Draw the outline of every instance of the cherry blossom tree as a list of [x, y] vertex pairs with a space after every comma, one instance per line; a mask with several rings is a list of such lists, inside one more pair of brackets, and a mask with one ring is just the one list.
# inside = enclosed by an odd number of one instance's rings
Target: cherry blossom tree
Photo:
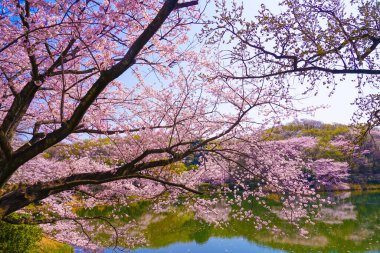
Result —
[[[269, 118], [264, 123], [271, 122], [270, 115], [282, 109], [284, 117], [293, 110], [292, 97], [280, 86], [265, 87], [261, 84], [254, 85], [237, 82], [212, 81], [199, 73], [214, 69], [214, 63], [208, 59], [209, 52], [205, 49], [194, 51], [186, 44], [189, 25], [198, 21], [202, 12], [195, 1], [131, 2], [64, 1], [60, 2], [41, 1], [7, 2], [2, 5], [1, 74], [2, 79], [1, 126], [1, 159], [0, 184], [2, 188], [0, 203], [2, 218], [15, 211], [53, 195], [84, 185], [102, 184], [130, 178], [142, 178], [196, 192], [184, 185], [160, 179], [160, 169], [181, 161], [189, 155], [200, 150], [211, 152], [239, 135], [243, 128], [247, 137], [257, 131], [250, 122], [249, 113], [254, 107]], [[93, 150], [80, 150], [86, 158], [78, 158], [73, 155], [62, 161], [55, 157], [47, 159], [49, 148], [82, 140], [83, 136], [108, 137], [107, 150], [102, 150], [95, 145]], [[137, 84], [125, 84], [117, 78], [127, 71], [136, 76]], [[153, 71], [159, 78], [160, 83], [145, 82], [146, 71]], [[151, 169], [155, 173], [148, 175], [142, 173]], [[109, 160], [99, 159], [107, 155]], [[87, 159], [98, 158], [93, 162]]]
[[[154, 209], [161, 212], [187, 194], [187, 205], [209, 222], [222, 223], [228, 213], [218, 213], [219, 200], [223, 199], [223, 204], [241, 206], [243, 202], [253, 200], [270, 210], [265, 197], [272, 193], [282, 194], [282, 211], [292, 224], [303, 219], [310, 220], [307, 212], [320, 206], [310, 207], [311, 203], [322, 201], [311, 187], [303, 170], [307, 163], [303, 156], [302, 149], [315, 144], [313, 138], [302, 138], [283, 141], [263, 141], [264, 130], [284, 118], [288, 118], [300, 111], [293, 103], [295, 97], [284, 84], [276, 81], [269, 84], [258, 80], [241, 78], [236, 74], [241, 68], [233, 69], [234, 77], [220, 76], [220, 60], [210, 47], [195, 46], [188, 37], [191, 27], [201, 19], [206, 2], [169, 0], [161, 1], [96, 1], [92, 0], [52, 1], [35, 0], [19, 1], [8, 0], [1, 6], [0, 67], [1, 96], [0, 109], [0, 220], [15, 223], [43, 224], [45, 231], [60, 240], [82, 244], [92, 242], [79, 237], [86, 234], [92, 219], [101, 217], [80, 217], [75, 210], [102, 205], [127, 205], [133, 201], [150, 199], [156, 201]], [[198, 188], [204, 181], [223, 185], [229, 180], [234, 180], [234, 188], [221, 187], [212, 192], [220, 195], [212, 199], [191, 197], [193, 193], [202, 194]], [[237, 209], [233, 214], [241, 219], [257, 219], [257, 229], [270, 224], [254, 216], [253, 211], [248, 212]], [[75, 231], [70, 237], [57, 233], [59, 229]], [[205, 210], [215, 209], [216, 215], [206, 215]], [[257, 69], [266, 66], [257, 61]], [[107, 226], [113, 230], [114, 226], [105, 220]]]
[[[144, 124], [144, 118], [134, 124], [127, 121], [133, 119], [153, 108], [140, 108], [147, 105], [143, 102], [129, 110], [124, 104], [133, 105], [134, 101], [142, 101], [151, 91], [141, 83], [142, 89], [133, 96], [133, 88], [125, 88], [115, 79], [135, 65], [134, 73], [140, 79], [139, 66], [146, 64], [158, 72], [170, 76], [174, 71], [168, 71], [170, 63], [189, 57], [183, 50], [177, 49], [186, 38], [187, 25], [197, 20], [199, 13], [194, 6], [197, 2], [184, 2], [172, 1], [158, 2], [154, 1], [141, 3], [137, 1], [132, 2], [62, 1], [55, 2], [45, 1], [6, 1], [1, 8], [1, 71], [2, 91], [1, 114], [1, 161], [0, 184], [4, 190], [0, 202], [2, 217], [31, 203], [79, 185], [89, 183], [97, 184], [127, 177], [127, 171], [149, 155], [165, 152], [165, 148], [146, 150], [134, 159], [115, 170], [95, 173], [81, 173], [65, 177], [41, 184], [23, 187], [10, 191], [6, 190], [7, 182], [20, 167], [54, 145], [77, 133], [105, 134], [120, 133], [132, 130], [133, 125], [141, 125], [147, 131], [153, 128], [160, 128], [165, 119], [144, 117], [153, 125]], [[171, 160], [151, 161], [151, 167], [167, 164], [180, 159], [174, 152]], [[128, 119], [120, 125], [120, 118]]]
[[[363, 94], [363, 87], [371, 87], [375, 92], [378, 88], [380, 70], [379, 51], [380, 37], [379, 20], [380, 6], [379, 2], [374, 0], [360, 1], [330, 0], [326, 1], [312, 0], [287, 0], [279, 1], [279, 8], [273, 10], [262, 5], [257, 15], [247, 19], [244, 15], [244, 6], [236, 3], [231, 4], [224, 0], [216, 2], [217, 14], [214, 19], [210, 20], [204, 30], [204, 36], [210, 45], [220, 46], [223, 50], [219, 58], [223, 59], [220, 64], [218, 76], [228, 79], [246, 80], [251, 79], [265, 79], [291, 86], [297, 80], [298, 85], [302, 85], [306, 93], [317, 93], [320, 86], [325, 86], [333, 93], [338, 83], [354, 80], [358, 89], [358, 97], [355, 102], [358, 106], [358, 110], [353, 117], [354, 122], [358, 123], [367, 122], [370, 129], [379, 124], [379, 97], [377, 93], [371, 94]], [[243, 68], [239, 73], [234, 73], [234, 65]]]

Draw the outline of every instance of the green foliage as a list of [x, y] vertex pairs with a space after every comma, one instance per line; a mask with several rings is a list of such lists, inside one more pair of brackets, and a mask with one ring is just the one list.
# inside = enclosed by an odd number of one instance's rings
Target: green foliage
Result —
[[131, 219], [135, 219], [141, 216], [149, 210], [152, 205], [153, 204], [149, 201], [140, 201], [136, 202], [128, 204], [128, 206], [123, 206], [118, 209], [115, 213], [118, 214], [126, 214]]
[[301, 129], [301, 136], [310, 136], [317, 137], [320, 141], [321, 142], [325, 142], [325, 143], [330, 141], [335, 137], [343, 135], [344, 136], [348, 134], [350, 130], [348, 126], [342, 125], [338, 125], [324, 124], [320, 127], [322, 128]]
[[0, 253], [30, 253], [39, 252], [35, 249], [37, 248], [37, 243], [41, 240], [42, 232], [40, 228], [36, 226], [26, 225], [14, 225], [4, 222], [0, 222]]
[[345, 125], [337, 124], [324, 124], [320, 122], [312, 122], [312, 123], [305, 121], [301, 122], [297, 121], [280, 127], [276, 127], [272, 128], [266, 130], [264, 134], [266, 140], [282, 140], [287, 139], [293, 137], [297, 137], [308, 136], [315, 137], [321, 142], [327, 143], [337, 136], [347, 136], [350, 132], [350, 127]]
[[336, 147], [328, 143], [327, 144], [319, 142], [315, 147], [308, 149], [304, 150], [307, 157], [313, 159], [311, 160], [326, 159], [332, 159], [336, 161], [348, 161], [349, 159], [350, 158]]
[[199, 167], [196, 165], [186, 165], [185, 163], [181, 162], [178, 162], [170, 164], [165, 167], [166, 169], [167, 170], [178, 175], [179, 175], [186, 171], [193, 170], [195, 170]]
[[114, 207], [113, 207], [109, 205], [101, 205], [90, 208], [81, 208], [75, 209], [75, 212], [78, 216], [83, 217], [89, 217], [102, 216], [107, 217], [111, 215], [114, 211]]
[[129, 203], [127, 206], [119, 206], [117, 207], [109, 205], [96, 206], [92, 208], [81, 208], [76, 210], [76, 214], [82, 217], [95, 217], [97, 216], [110, 217], [113, 215], [120, 217], [124, 216], [128, 217], [128, 220], [135, 219], [139, 217], [148, 211], [152, 204], [150, 201], [137, 201]]
[[198, 235], [194, 235], [194, 233], [199, 232], [199, 228], [207, 228], [210, 226], [202, 226], [201, 221], [194, 220], [193, 214], [179, 208], [180, 211], [176, 213], [167, 213], [156, 222], [150, 223], [144, 233], [150, 240], [151, 247], [158, 248], [166, 246], [179, 241], [182, 242], [189, 242], [196, 238], [201, 241], [206, 240]]
[[52, 240], [46, 237], [43, 237], [41, 241], [38, 244], [36, 252], [47, 253], [74, 253], [74, 251], [73, 247], [69, 246], [69, 245], [58, 242], [59, 241]]

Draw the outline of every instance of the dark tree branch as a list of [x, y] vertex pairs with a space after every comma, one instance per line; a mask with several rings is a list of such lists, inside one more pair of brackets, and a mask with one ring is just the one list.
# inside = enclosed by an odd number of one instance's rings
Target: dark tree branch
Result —
[[6, 160], [10, 160], [12, 155], [13, 150], [4, 133], [0, 130], [0, 145], [2, 153]]
[[175, 187], [183, 189], [189, 192], [197, 194], [202, 195], [203, 193], [199, 191], [188, 187], [182, 184], [180, 184], [176, 183], [161, 179], [150, 176], [144, 175], [138, 175], [134, 177], [137, 178], [145, 179], [161, 183], [161, 184]]
[[198, 5], [198, 0], [193, 0], [195, 1], [191, 1], [182, 3], [178, 3], [174, 9], [186, 8], [189, 7], [193, 6]]
[[[40, 75], [33, 80], [27, 83], [25, 87], [21, 91], [15, 98], [7, 114], [6, 115], [0, 128], [3, 131], [9, 142], [11, 142], [13, 138], [16, 129], [19, 123], [24, 116], [31, 103], [34, 98], [36, 93], [39, 89], [40, 86], [35, 83], [38, 82], [42, 82], [46, 76], [50, 74], [61, 62], [61, 61], [67, 54], [73, 45], [75, 41], [73, 38], [68, 45], [62, 53], [58, 58], [43, 75]], [[0, 184], [1, 186], [1, 179]]]
[[151, 130], [158, 129], [168, 129], [174, 127], [174, 125], [169, 125], [167, 126], [158, 126], [146, 127], [136, 128], [125, 130], [100, 130], [96, 129], [80, 128], [79, 128], [73, 132], [75, 133], [79, 133], [98, 134], [109, 135], [120, 134], [124, 133], [137, 132], [142, 131], [147, 129]]
[[240, 79], [238, 80], [247, 79], [259, 79], [268, 77], [272, 77], [286, 74], [295, 73], [301, 73], [309, 71], [318, 71], [325, 72], [333, 74], [367, 74], [378, 75], [380, 74], [380, 70], [364, 69], [333, 69], [321, 67], [307, 67], [303, 68], [291, 69], [288, 70], [280, 71], [267, 74], [259, 75], [250, 75], [242, 76], [224, 75], [220, 77], [231, 79]]

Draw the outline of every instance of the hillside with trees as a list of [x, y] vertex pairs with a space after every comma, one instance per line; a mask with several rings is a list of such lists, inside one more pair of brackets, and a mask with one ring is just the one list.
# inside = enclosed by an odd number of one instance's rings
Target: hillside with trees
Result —
[[353, 188], [365, 188], [373, 184], [380, 184], [380, 131], [374, 128], [363, 136], [357, 127], [340, 124], [325, 124], [321, 122], [312, 120], [299, 120], [280, 127], [272, 128], [266, 131], [267, 140], [284, 140], [292, 138], [302, 137], [306, 136], [316, 138], [317, 144], [313, 147], [304, 151], [307, 157], [313, 160], [324, 159], [329, 159], [341, 162], [347, 162], [349, 165], [349, 176], [346, 181], [351, 184]]

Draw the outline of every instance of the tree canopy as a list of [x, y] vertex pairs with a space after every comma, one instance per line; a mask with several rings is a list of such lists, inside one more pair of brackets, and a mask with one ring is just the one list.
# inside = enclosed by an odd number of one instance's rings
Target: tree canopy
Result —
[[380, 73], [378, 46], [380, 42], [379, 17], [380, 5], [378, 1], [369, 0], [363, 1], [353, 1], [333, 0], [329, 1], [309, 0], [284, 0], [279, 2], [279, 7], [275, 10], [267, 8], [263, 3], [258, 13], [250, 19], [244, 18], [244, 6], [234, 1], [232, 5], [224, 1], [217, 1], [216, 6], [217, 11], [215, 19], [210, 19], [204, 29], [204, 36], [210, 44], [222, 49], [213, 51], [223, 59], [220, 63], [218, 70], [214, 75], [227, 79], [244, 80], [263, 79], [293, 87], [295, 82], [303, 86], [305, 93], [316, 93], [321, 86], [325, 86], [333, 93], [337, 85], [350, 85], [351, 80], [355, 81], [358, 92], [358, 97], [355, 103], [359, 108], [353, 117], [354, 123], [362, 123], [366, 118], [369, 128], [379, 125], [379, 101], [377, 93], [371, 94], [363, 93], [363, 88], [371, 86], [371, 92], [377, 91]]

